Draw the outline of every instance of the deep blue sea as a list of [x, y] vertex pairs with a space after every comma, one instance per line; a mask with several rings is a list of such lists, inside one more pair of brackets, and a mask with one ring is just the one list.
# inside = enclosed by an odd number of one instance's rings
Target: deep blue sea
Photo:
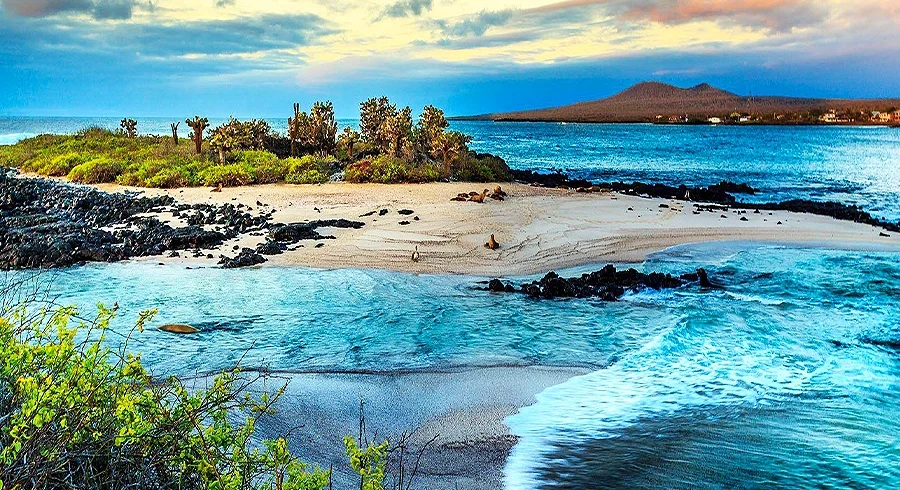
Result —
[[[185, 322], [201, 327], [201, 335], [175, 338], [150, 328], [130, 344], [156, 372], [190, 374], [228, 367], [241, 358], [246, 365], [288, 370], [342, 370], [433, 369], [454, 366], [536, 365], [588, 367], [591, 372], [543, 391], [535, 403], [505, 421], [520, 439], [507, 463], [505, 478], [509, 489], [692, 488], [859, 488], [900, 488], [900, 258], [897, 250], [844, 251], [773, 244], [723, 243], [676, 247], [653, 256], [637, 268], [682, 273], [705, 267], [725, 288], [711, 292], [692, 288], [633, 294], [614, 304], [590, 300], [541, 301], [474, 290], [480, 277], [275, 267], [241, 270], [185, 269], [140, 262], [94, 265], [57, 271], [48, 276], [60, 304], [79, 304], [87, 314], [96, 302], [121, 306], [114, 330], [127, 331], [141, 309], [161, 307], [156, 322]], [[855, 202], [878, 215], [900, 220], [900, 130], [882, 128], [692, 127], [636, 125], [578, 125], [460, 122], [453, 126], [474, 135], [474, 148], [504, 156], [515, 169], [562, 170], [591, 179], [710, 184], [724, 179], [749, 183], [764, 190], [760, 199], [799, 197]], [[69, 132], [90, 124], [117, 126], [114, 119], [0, 119], [0, 138], [13, 139], [40, 132]], [[144, 132], [167, 133], [169, 120], [138, 120]], [[587, 266], [563, 273], [575, 274], [598, 267]]]

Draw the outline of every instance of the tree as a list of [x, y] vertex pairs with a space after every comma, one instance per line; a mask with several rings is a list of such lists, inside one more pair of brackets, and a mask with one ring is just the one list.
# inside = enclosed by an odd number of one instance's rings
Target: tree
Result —
[[384, 133], [385, 123], [391, 117], [397, 114], [397, 110], [396, 105], [392, 104], [387, 97], [369, 99], [360, 104], [360, 133], [362, 140], [374, 146], [381, 152], [387, 152], [388, 146], [388, 139]]
[[137, 138], [137, 121], [127, 118], [123, 118], [120, 123], [120, 130], [124, 133], [126, 137], [131, 138]]
[[407, 106], [402, 110], [391, 115], [384, 121], [382, 129], [386, 145], [383, 149], [383, 153], [388, 153], [399, 158], [408, 147], [411, 139], [412, 127], [411, 109]]
[[424, 108], [417, 125], [416, 130], [416, 142], [422, 151], [426, 152], [434, 158], [438, 158], [440, 154], [440, 143], [445, 130], [449, 125], [444, 115], [443, 111], [431, 105]]
[[309, 117], [309, 143], [320, 155], [325, 156], [332, 153], [336, 147], [337, 126], [334, 115], [333, 104], [329, 101], [324, 102], [316, 102], [311, 109]]
[[265, 149], [266, 138], [271, 134], [271, 128], [265, 121], [253, 119], [245, 122], [230, 117], [228, 122], [216, 127], [212, 132], [210, 138], [210, 147], [218, 153], [220, 163], [224, 164], [227, 154], [236, 150], [261, 150]]
[[356, 144], [360, 139], [360, 134], [349, 126], [345, 127], [339, 139], [339, 143], [346, 147], [348, 159], [353, 160], [353, 149]]
[[177, 146], [179, 142], [178, 131], [179, 122], [174, 122], [176, 123], [171, 123], [170, 126], [172, 131], [172, 135], [175, 147], [176, 146]]
[[189, 136], [194, 140], [196, 152], [198, 155], [202, 153], [203, 132], [210, 126], [207, 118], [201, 118], [196, 115], [194, 119], [188, 119], [185, 121], [188, 126], [192, 128], [192, 132]]
[[468, 150], [468, 145], [471, 141], [471, 137], [460, 132], [454, 131], [448, 131], [442, 133], [437, 143], [436, 147], [444, 163], [449, 165], [456, 158]]

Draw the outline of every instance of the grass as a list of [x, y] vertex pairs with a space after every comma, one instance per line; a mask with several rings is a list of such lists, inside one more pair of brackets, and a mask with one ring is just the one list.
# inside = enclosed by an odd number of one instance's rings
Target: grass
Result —
[[129, 138], [120, 133], [98, 128], [89, 128], [72, 135], [42, 135], [24, 140], [14, 145], [0, 146], [0, 166], [11, 167], [45, 176], [66, 177], [72, 181], [90, 184], [109, 183], [140, 187], [173, 188], [199, 186], [237, 186], [278, 183], [301, 184], [319, 184], [327, 182], [343, 169], [346, 182], [415, 183], [453, 180], [462, 181], [510, 181], [509, 169], [502, 159], [466, 151], [448, 164], [430, 160], [415, 162], [387, 155], [374, 155], [364, 142], [354, 146], [354, 157], [363, 159], [345, 166], [333, 157], [306, 156], [282, 159], [267, 151], [236, 151], [229, 153], [225, 165], [220, 164], [205, 143], [202, 154], [196, 154], [192, 141], [183, 137], [176, 146], [171, 137], [145, 136]]

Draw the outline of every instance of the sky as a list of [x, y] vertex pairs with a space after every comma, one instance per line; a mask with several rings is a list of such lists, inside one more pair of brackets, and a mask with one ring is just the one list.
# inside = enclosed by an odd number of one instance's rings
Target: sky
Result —
[[900, 0], [213, 0], [0, 0], [0, 115], [85, 116], [206, 116], [274, 117], [290, 115], [293, 101], [307, 108], [316, 100], [333, 100], [338, 117], [356, 117], [360, 100], [386, 94], [399, 104], [417, 108], [434, 103], [453, 116], [546, 107], [609, 96], [637, 82], [653, 80], [688, 86], [705, 82], [740, 94], [859, 98], [900, 97]]

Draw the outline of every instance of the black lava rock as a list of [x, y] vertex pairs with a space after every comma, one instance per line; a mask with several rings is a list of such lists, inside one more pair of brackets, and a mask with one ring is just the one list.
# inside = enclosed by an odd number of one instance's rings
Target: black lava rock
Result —
[[267, 261], [267, 259], [252, 249], [244, 248], [235, 258], [222, 257], [218, 263], [221, 267], [226, 269], [248, 267], [261, 264]]

